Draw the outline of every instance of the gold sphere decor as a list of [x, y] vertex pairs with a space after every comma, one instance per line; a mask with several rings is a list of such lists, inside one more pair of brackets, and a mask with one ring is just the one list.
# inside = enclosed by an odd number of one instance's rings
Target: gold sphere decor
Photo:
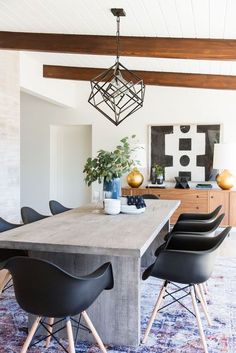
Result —
[[217, 174], [216, 179], [216, 181], [219, 187], [224, 190], [228, 190], [235, 186], [235, 177], [226, 169], [221, 172], [222, 173]]
[[129, 186], [133, 188], [137, 188], [143, 184], [144, 178], [141, 172], [136, 168], [135, 168], [128, 174], [127, 178], [127, 182]]

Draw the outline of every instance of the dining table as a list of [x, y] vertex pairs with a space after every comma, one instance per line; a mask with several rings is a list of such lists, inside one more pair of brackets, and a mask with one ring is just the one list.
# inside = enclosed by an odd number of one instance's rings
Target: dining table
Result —
[[[89, 315], [104, 343], [116, 345], [138, 346], [141, 338], [141, 273], [142, 269], [154, 262], [155, 258], [154, 252], [164, 241], [164, 236], [169, 232], [170, 218], [179, 206], [180, 200], [161, 200], [145, 200], [146, 204], [145, 212], [137, 214], [131, 214], [121, 213], [117, 215], [109, 215], [105, 214], [101, 204], [88, 204], [57, 215], [52, 216], [33, 223], [24, 225], [1, 234], [0, 239], [0, 248], [19, 249], [28, 250], [30, 256], [48, 260], [76, 276], [85, 275], [92, 272], [102, 264], [106, 262], [111, 262], [114, 276], [114, 288], [101, 294], [88, 310]], [[92, 335], [85, 331], [81, 331], [80, 340], [92, 341]]]

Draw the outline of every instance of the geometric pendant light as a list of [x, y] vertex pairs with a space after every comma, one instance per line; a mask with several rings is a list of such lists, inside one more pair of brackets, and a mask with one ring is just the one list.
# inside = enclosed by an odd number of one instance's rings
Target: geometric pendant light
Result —
[[120, 23], [120, 16], [125, 16], [125, 13], [123, 9], [111, 9], [111, 11], [117, 19], [117, 31], [116, 35], [117, 45], [117, 54], [115, 63], [108, 69], [91, 80], [91, 91], [88, 102], [93, 106], [109, 120], [117, 126], [125, 119], [143, 106], [145, 90], [145, 86], [142, 79], [140, 78], [120, 63], [119, 54]]

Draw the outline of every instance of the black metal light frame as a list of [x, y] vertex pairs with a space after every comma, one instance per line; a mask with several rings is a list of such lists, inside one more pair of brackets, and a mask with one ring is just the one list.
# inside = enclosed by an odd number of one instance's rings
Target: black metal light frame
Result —
[[[123, 9], [111, 9], [113, 15], [117, 17], [117, 55], [115, 64], [101, 74], [97, 76], [90, 81], [91, 85], [91, 92], [88, 101], [94, 107], [110, 121], [117, 126], [129, 116], [141, 108], [143, 105], [145, 90], [145, 86], [142, 79], [129, 70], [119, 62], [119, 47], [120, 25], [120, 16], [125, 16], [125, 13]], [[112, 113], [112, 116], [109, 114]]]

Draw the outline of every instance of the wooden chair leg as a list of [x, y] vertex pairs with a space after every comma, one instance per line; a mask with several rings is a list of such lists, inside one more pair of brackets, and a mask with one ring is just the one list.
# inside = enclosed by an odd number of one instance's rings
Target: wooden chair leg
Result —
[[4, 288], [11, 278], [11, 275], [9, 271], [7, 271], [0, 285], [0, 295], [1, 295]]
[[195, 296], [194, 287], [192, 285], [191, 290], [191, 295], [194, 311], [195, 313], [198, 326], [201, 338], [204, 350], [205, 353], [208, 353], [208, 350], [206, 341], [205, 336], [204, 334], [202, 325], [198, 308]]
[[21, 353], [26, 353], [30, 344], [37, 329], [40, 321], [41, 319], [41, 317], [37, 317], [32, 326], [25, 342], [22, 348]]
[[212, 322], [208, 312], [207, 305], [208, 304], [204, 301], [203, 296], [201, 292], [200, 287], [201, 286], [197, 285], [195, 286], [197, 297], [198, 297], [200, 301], [205, 315], [209, 325], [210, 327], [212, 324]]
[[86, 312], [87, 311], [83, 311], [82, 313], [82, 317], [83, 317], [85, 321], [92, 333], [96, 341], [100, 348], [103, 353], [107, 353], [106, 349], [101, 339], [92, 323], [89, 317]]
[[66, 323], [67, 331], [68, 338], [69, 348], [69, 353], [75, 353], [75, 350], [74, 341], [72, 327], [70, 319], [68, 319]]
[[162, 301], [165, 294], [166, 289], [167, 285], [167, 283], [165, 282], [159, 294], [156, 304], [154, 308], [150, 319], [147, 327], [143, 338], [142, 343], [146, 343], [147, 338], [149, 334], [154, 321], [161, 304]]
[[207, 305], [206, 296], [204, 291], [203, 284], [202, 283], [198, 285], [200, 292], [204, 301], [207, 307]]
[[[48, 323], [48, 329], [51, 334], [53, 330], [52, 324], [53, 326], [54, 320], [54, 318], [49, 318]], [[47, 336], [45, 347], [48, 348], [50, 344], [51, 338], [51, 336], [49, 336], [48, 338]]]
[[202, 283], [202, 286], [204, 290], [206, 296], [207, 294], [208, 296], [208, 289], [206, 283]]
[[204, 291], [203, 286], [202, 284], [199, 284], [200, 293], [201, 293], [203, 300], [205, 304], [206, 308], [208, 308], [208, 306], [206, 298]]

